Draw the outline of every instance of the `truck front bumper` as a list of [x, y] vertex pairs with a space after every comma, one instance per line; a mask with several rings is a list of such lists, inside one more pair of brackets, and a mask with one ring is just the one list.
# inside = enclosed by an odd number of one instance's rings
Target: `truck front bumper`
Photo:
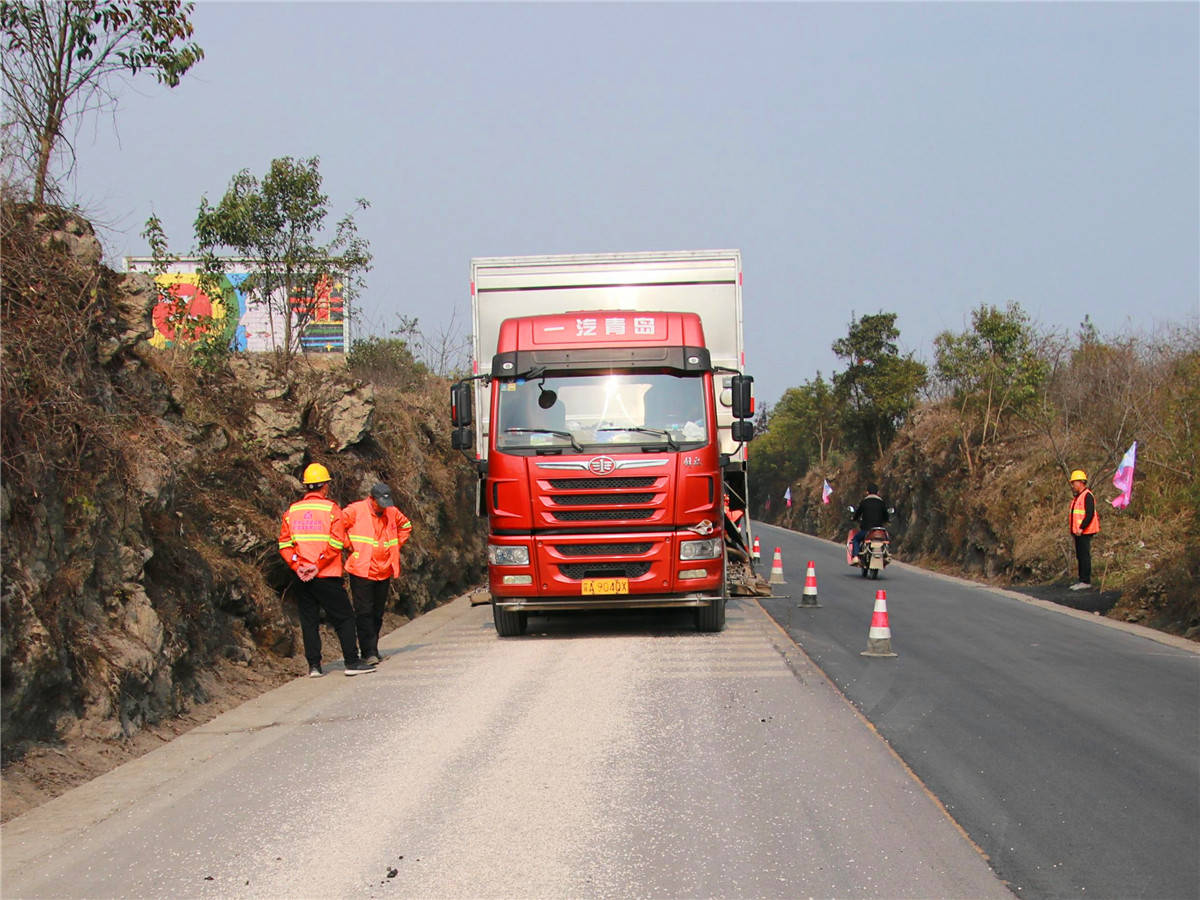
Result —
[[525, 612], [538, 611], [651, 608], [700, 607], [708, 606], [722, 595], [718, 593], [706, 593], [650, 595], [646, 594], [562, 597], [543, 597], [525, 598], [493, 596], [492, 601], [494, 605], [506, 609]]

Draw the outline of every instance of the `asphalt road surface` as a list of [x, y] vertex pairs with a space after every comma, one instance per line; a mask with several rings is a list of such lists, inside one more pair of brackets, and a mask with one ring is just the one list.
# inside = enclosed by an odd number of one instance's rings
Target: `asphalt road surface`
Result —
[[[785, 585], [775, 587], [776, 594], [791, 593], [792, 600], [763, 600], [763, 606], [863, 713], [987, 855], [994, 869], [1020, 897], [1200, 898], [1200, 657], [1195, 644], [901, 565], [890, 565], [880, 580], [867, 580], [846, 564], [843, 546], [760, 524], [763, 575], [770, 572], [775, 547], [781, 547]], [[894, 660], [863, 657], [878, 589], [885, 589]], [[815, 563], [819, 609], [798, 608], [809, 560]]]
[[686, 611], [531, 619], [531, 635], [501, 641], [492, 628], [490, 611], [459, 600], [397, 630], [382, 641], [387, 659], [375, 674], [346, 679], [336, 667], [322, 679], [301, 678], [214, 720], [161, 748], [2, 826], [4, 897], [757, 897], [1012, 898], [980, 853], [867, 723], [752, 599], [733, 604], [722, 634], [697, 634]]

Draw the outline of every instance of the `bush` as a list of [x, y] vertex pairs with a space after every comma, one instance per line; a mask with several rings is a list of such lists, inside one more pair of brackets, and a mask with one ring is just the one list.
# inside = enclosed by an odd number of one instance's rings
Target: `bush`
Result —
[[373, 336], [366, 339], [355, 340], [346, 358], [347, 368], [355, 377], [382, 386], [406, 389], [414, 387], [423, 382], [428, 373], [427, 367], [415, 359], [406, 340]]

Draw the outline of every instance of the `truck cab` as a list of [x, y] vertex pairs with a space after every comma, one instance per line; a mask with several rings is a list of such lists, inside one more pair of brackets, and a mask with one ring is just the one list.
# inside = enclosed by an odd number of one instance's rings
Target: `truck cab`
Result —
[[475, 443], [480, 474], [480, 510], [489, 520], [488, 573], [495, 626], [502, 637], [524, 633], [529, 613], [614, 607], [694, 607], [698, 629], [719, 632], [724, 626], [730, 544], [744, 547], [749, 533], [733, 525], [727, 512], [747, 506], [744, 457], [737, 452], [752, 433], [751, 378], [713, 364], [700, 313], [679, 309], [583, 308], [542, 314], [509, 316], [498, 323], [490, 370], [453, 388], [454, 445], [465, 450]]

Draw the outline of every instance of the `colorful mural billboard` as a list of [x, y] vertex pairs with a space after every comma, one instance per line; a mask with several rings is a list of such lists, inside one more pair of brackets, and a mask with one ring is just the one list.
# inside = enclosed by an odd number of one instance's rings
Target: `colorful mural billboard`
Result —
[[[179, 313], [196, 320], [212, 317], [210, 328], [220, 328], [228, 338], [231, 350], [255, 352], [277, 349], [283, 341], [284, 328], [277, 315], [273, 330], [268, 305], [256, 296], [240, 289], [250, 274], [250, 267], [243, 265], [240, 272], [236, 261], [232, 261], [220, 284], [222, 297], [211, 297], [200, 288], [199, 259], [178, 259], [168, 264], [167, 271], [155, 277], [165, 294], [153, 311], [154, 333], [150, 342], [157, 347], [169, 347], [182, 336], [176, 334], [176, 325], [183, 326]], [[290, 297], [289, 308], [293, 311], [295, 324], [308, 312], [308, 318], [299, 341], [305, 352], [344, 352], [346, 344], [345, 300], [341, 281], [329, 276], [322, 276], [312, 297]], [[152, 270], [155, 261], [147, 257], [126, 257], [126, 272], [147, 272]]]

